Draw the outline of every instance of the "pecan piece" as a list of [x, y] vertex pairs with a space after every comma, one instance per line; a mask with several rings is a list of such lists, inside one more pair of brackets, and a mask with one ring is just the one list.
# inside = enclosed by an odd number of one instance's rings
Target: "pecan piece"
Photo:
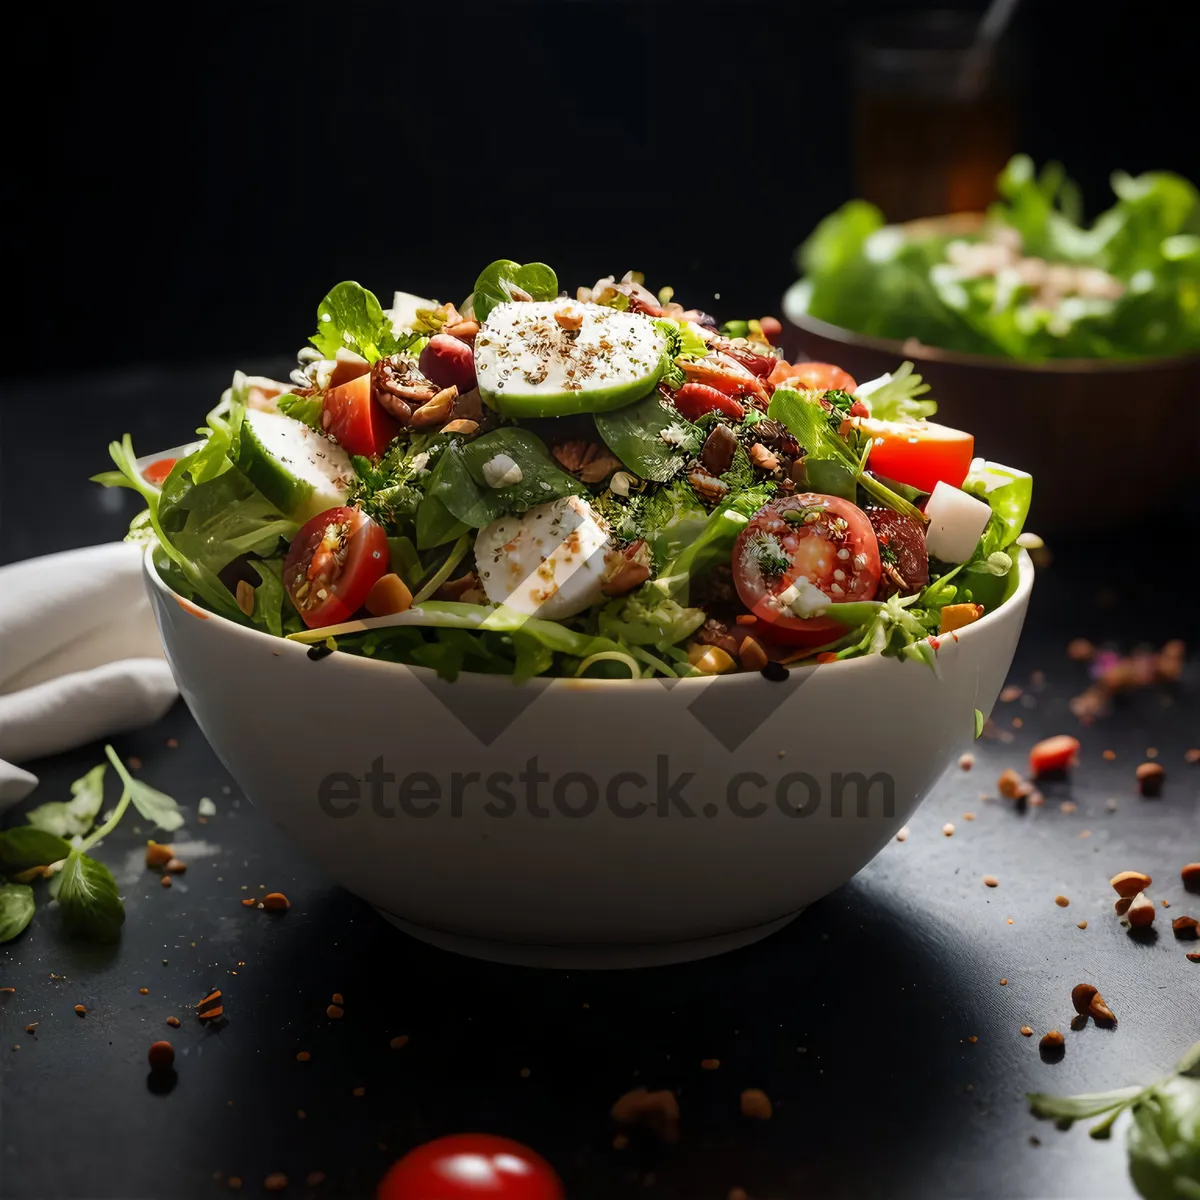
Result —
[[425, 429], [440, 426], [453, 418], [458, 388], [452, 386], [438, 391], [435, 396], [412, 412], [408, 424], [415, 429]]
[[733, 461], [738, 442], [736, 435], [726, 424], [716, 424], [708, 435], [700, 454], [700, 460], [706, 470], [713, 476], [719, 476], [729, 469]]
[[633, 590], [649, 579], [652, 572], [649, 548], [644, 540], [638, 540], [621, 552], [610, 555], [606, 568], [605, 577], [601, 584], [601, 592], [607, 596], [617, 596], [625, 594]]
[[622, 462], [605, 447], [598, 443], [585, 438], [574, 438], [552, 447], [552, 455], [565, 469], [587, 483], [599, 483], [622, 466]]
[[756, 442], [750, 447], [749, 456], [751, 461], [755, 467], [769, 473], [778, 469], [780, 461], [777, 455], [760, 442]]
[[723, 481], [709, 473], [703, 467], [698, 466], [688, 472], [687, 478], [694, 492], [701, 501], [707, 504], [715, 504], [720, 502], [728, 492], [728, 487]]
[[423, 375], [416, 365], [401, 355], [394, 355], [377, 362], [372, 368], [372, 393], [377, 402], [390, 414], [403, 424], [408, 424], [414, 409], [419, 408], [435, 398], [441, 390]]

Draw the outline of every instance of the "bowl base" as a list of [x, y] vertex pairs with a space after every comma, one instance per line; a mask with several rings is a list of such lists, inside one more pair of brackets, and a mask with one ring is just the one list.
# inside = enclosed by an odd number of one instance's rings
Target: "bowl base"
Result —
[[752, 944], [781, 929], [804, 911], [800, 909], [781, 918], [743, 930], [689, 941], [658, 943], [589, 943], [554, 945], [527, 944], [471, 937], [417, 925], [378, 907], [379, 914], [403, 932], [438, 948], [469, 957], [503, 964], [565, 970], [601, 970], [641, 968], [677, 964], [715, 956]]

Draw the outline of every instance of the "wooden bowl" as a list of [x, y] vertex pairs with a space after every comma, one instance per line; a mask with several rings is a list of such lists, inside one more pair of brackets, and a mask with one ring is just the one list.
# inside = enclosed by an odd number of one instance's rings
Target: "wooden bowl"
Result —
[[1065, 359], [1036, 364], [927, 347], [913, 339], [904, 342], [862, 335], [816, 319], [799, 310], [792, 290], [784, 298], [783, 350], [790, 361], [812, 360], [835, 363], [861, 382], [884, 374], [908, 358], [929, 385], [939, 407], [935, 420], [973, 432], [978, 455], [1030, 472], [1035, 481], [1029, 528], [1041, 533], [1110, 527], [1172, 510], [1178, 518], [1180, 506], [1197, 505], [1193, 496], [1184, 497], [1184, 481], [1195, 476], [1200, 455], [1200, 356], [1128, 361]]

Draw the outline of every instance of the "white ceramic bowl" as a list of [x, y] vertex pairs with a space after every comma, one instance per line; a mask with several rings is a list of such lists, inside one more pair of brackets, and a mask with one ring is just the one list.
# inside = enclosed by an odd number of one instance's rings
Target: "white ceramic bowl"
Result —
[[859, 871], [897, 831], [948, 766], [971, 744], [975, 709], [989, 714], [1011, 663], [1032, 588], [1033, 566], [1022, 553], [1016, 590], [1004, 605], [939, 644], [937, 675], [921, 664], [874, 657], [794, 671], [784, 683], [749, 674], [677, 682], [553, 679], [515, 686], [508, 677], [467, 675], [447, 684], [430, 671], [338, 653], [313, 661], [305, 649], [208, 614], [171, 592], [145, 557], [147, 584], [170, 667], [202, 731], [247, 796], [338, 882], [365, 898], [402, 929], [439, 946], [498, 961], [564, 967], [638, 966], [699, 958], [747, 944], [773, 931]]

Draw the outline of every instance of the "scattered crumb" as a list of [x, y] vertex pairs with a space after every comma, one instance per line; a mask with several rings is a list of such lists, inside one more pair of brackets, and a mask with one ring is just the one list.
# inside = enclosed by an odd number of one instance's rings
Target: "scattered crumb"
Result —
[[702, 1059], [700, 1064], [702, 1069], [706, 1071], [714, 1071], [719, 1069], [721, 1060], [713, 1058]]
[[344, 1006], [344, 996], [340, 993], [336, 992], [331, 995], [331, 1003], [340, 1006]]
[[1082, 839], [1086, 839], [1090, 837], [1093, 832], [1089, 829], [1084, 829], [1080, 831], [1078, 836]]
[[1139, 765], [1136, 770], [1136, 777], [1140, 794], [1144, 797], [1151, 798], [1157, 798], [1161, 793], [1165, 775], [1165, 771], [1161, 764], [1148, 761]]
[[965, 753], [960, 757], [958, 765], [960, 769], [965, 772], [969, 771], [975, 766], [975, 756], [970, 753]]
[[955, 832], [955, 826], [951, 823], [945, 823], [942, 828], [942, 832], [944, 836], [949, 837], [953, 836]]
[[1004, 703], [1010, 703], [1018, 699], [1022, 694], [1022, 689], [1016, 685], [1007, 685], [1000, 693], [999, 700]]
[[1200, 891], [1200, 862], [1193, 862], [1185, 865], [1181, 870], [1181, 879], [1185, 888], [1190, 891]]
[[1088, 923], [1086, 919], [1077, 923], [1077, 928], [1084, 930], [1088, 927]]
[[1057, 906], [1064, 908], [1070, 905], [1070, 901], [1065, 895], [1058, 895], [1054, 898]]
[[1011, 722], [1012, 727], [1015, 729], [1019, 729], [1023, 727], [1023, 719], [1020, 717], [1014, 717]]
[[997, 787], [1001, 796], [1010, 799], [1017, 799], [1029, 795], [1030, 787], [1013, 768], [1007, 768], [998, 778]]
[[1084, 638], [1075, 638], [1067, 645], [1067, 655], [1070, 660], [1078, 662], [1089, 662], [1095, 657], [1095, 647], [1090, 641]]
[[296, 1060], [302, 1062], [307, 1062], [311, 1060], [311, 1053], [307, 1051], [301, 1051], [296, 1054]]
[[1060, 804], [1060, 811], [1067, 815], [1071, 815], [1075, 813], [1078, 807], [1075, 802], [1065, 801]]
[[288, 1185], [288, 1177], [282, 1173], [274, 1173], [269, 1175], [264, 1179], [263, 1184], [264, 1189], [268, 1191], [275, 1192], [282, 1191], [286, 1189]]
[[392, 1050], [397, 1050], [401, 1049], [409, 1043], [409, 1035], [399, 1035], [390, 1039], [389, 1046]]
[[339, 1006], [331, 1004], [326, 1009], [326, 1016], [330, 1019], [341, 1019], [344, 1015], [344, 1010]]
[[529, 1078], [531, 1075], [531, 1069], [528, 1067], [522, 1067], [519, 1072], [520, 1078]]
[[140, 770], [143, 765], [142, 760], [136, 756], [129, 756], [126, 761], [128, 766], [131, 770]]
[[143, 987], [138, 989], [140, 995], [149, 995], [149, 988]]
[[663, 1141], [673, 1143], [678, 1140], [679, 1115], [678, 1100], [672, 1092], [665, 1090], [650, 1092], [644, 1086], [623, 1094], [615, 1103], [611, 1110], [612, 1119], [622, 1124], [638, 1124], [647, 1128]]
[[1200, 953], [1194, 952], [1188, 952], [1185, 957], [1191, 962], [1196, 963], [1200, 963]]
[[178, 1017], [174, 1016], [169, 1016], [166, 1020], [166, 1024], [171, 1027], [176, 1028], [180, 1026], [180, 1021]]
[[1184, 758], [1186, 763], [1193, 765], [1200, 763], [1200, 748], [1189, 748], [1185, 753]]
[[612, 1148], [617, 1151], [622, 1151], [628, 1148], [629, 1144], [629, 1140], [628, 1136], [622, 1133], [617, 1133], [612, 1140]]
[[321, 1171], [311, 1171], [306, 1177], [305, 1182], [307, 1186], [314, 1187], [321, 1185], [326, 1180], [326, 1174]]
[[1117, 756], [1115, 752], [1109, 748], [1103, 751], [1102, 757], [1109, 762], [1115, 760]]
[[982, 880], [985, 886], [990, 888], [994, 888], [998, 886], [999, 882], [998, 878], [992, 875], [985, 875]]
[[1049, 1030], [1040, 1040], [1040, 1046], [1044, 1051], [1051, 1052], [1055, 1052], [1062, 1051], [1065, 1046], [1065, 1039], [1059, 1030]]
[[160, 880], [161, 887], [166, 888], [170, 888], [172, 885], [172, 878], [168, 875], [163, 875]]
[[277, 912], [282, 912], [287, 911], [290, 907], [290, 903], [285, 895], [279, 892], [273, 892], [264, 896], [262, 903], [263, 908], [268, 911]]
[[1174, 919], [1172, 923], [1172, 930], [1177, 938], [1197, 938], [1200, 934], [1200, 921], [1188, 914]]
[[976, 1044], [978, 1041], [978, 1035], [969, 1035], [967, 1039], [968, 1043], [972, 1044]]
[[358, 1097], [366, 1096], [366, 1088], [363, 1086], [359, 1086], [354, 1088], [352, 1092], [353, 1096]]
[[740, 1109], [743, 1116], [749, 1119], [760, 1120], [769, 1120], [773, 1113], [772, 1102], [765, 1092], [760, 1089], [746, 1089], [740, 1095]]
[[896, 835], [896, 841], [903, 842], [907, 840], [909, 836], [909, 830], [907, 826], [905, 826], [900, 829]]
[[727, 1200], [750, 1200], [748, 1193], [742, 1187], [734, 1187], [728, 1192]]
[[1002, 978], [999, 982], [1001, 986], [1005, 986], [1008, 984], [1008, 980], [1006, 978]]
[[972, 822], [977, 818], [973, 812], [963, 812], [963, 820], [968, 822]]
[[241, 1189], [243, 1185], [243, 1182], [241, 1178], [236, 1176], [230, 1176], [226, 1182], [227, 1188], [236, 1191]]
[[1153, 923], [1156, 914], [1156, 910], [1152, 901], [1143, 893], [1138, 893], [1129, 906], [1126, 915], [1131, 926], [1142, 928], [1147, 927]]
[[85, 1016], [87, 1011], [85, 1006], [81, 1004], [76, 1004], [73, 1009], [77, 1015], [81, 1017]]
[[1010, 917], [1011, 918], [1008, 918], [1006, 923], [1009, 925], [1013, 925], [1014, 923], [1014, 919]]
[[1111, 813], [1118, 811], [1118, 801], [1114, 798], [1109, 798], [1106, 802], [1106, 810]]

